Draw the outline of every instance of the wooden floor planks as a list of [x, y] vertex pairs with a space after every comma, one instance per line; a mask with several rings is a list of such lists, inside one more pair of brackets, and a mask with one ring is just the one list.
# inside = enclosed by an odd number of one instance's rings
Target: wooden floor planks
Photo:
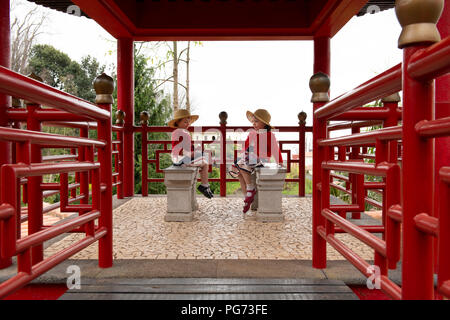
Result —
[[161, 278], [157, 279], [104, 279], [97, 281], [87, 281], [81, 284], [81, 288], [68, 290], [60, 299], [65, 300], [358, 300], [357, 296], [342, 281], [330, 280], [308, 279], [247, 279], [227, 278], [221, 279], [213, 278]]

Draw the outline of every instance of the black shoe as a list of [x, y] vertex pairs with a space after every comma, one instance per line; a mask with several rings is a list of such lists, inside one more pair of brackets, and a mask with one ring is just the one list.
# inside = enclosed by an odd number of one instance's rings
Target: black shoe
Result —
[[201, 185], [200, 185], [197, 187], [198, 191], [199, 191], [206, 197], [210, 199], [214, 196], [213, 195], [209, 187], [205, 187]]

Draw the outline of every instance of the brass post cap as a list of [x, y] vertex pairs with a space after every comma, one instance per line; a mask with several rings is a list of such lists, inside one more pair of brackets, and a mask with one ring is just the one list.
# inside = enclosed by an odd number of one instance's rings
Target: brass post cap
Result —
[[444, 0], [396, 0], [395, 5], [395, 9], [398, 21], [403, 28], [398, 41], [398, 47], [401, 49], [407, 46], [422, 43], [433, 43], [441, 40], [440, 34], [436, 25], [442, 13], [444, 5]]
[[22, 100], [18, 98], [14, 97], [12, 97], [12, 107], [15, 108], [19, 108], [23, 107], [22, 102]]
[[306, 124], [306, 120], [307, 116], [306, 112], [302, 111], [298, 114], [299, 124], [300, 125]]
[[309, 83], [310, 88], [313, 94], [311, 100], [311, 102], [327, 102], [329, 101], [329, 97], [328, 93], [330, 86], [330, 80], [327, 74], [326, 74], [322, 72], [318, 72], [311, 77]]
[[227, 112], [223, 111], [219, 113], [220, 123], [221, 124], [225, 124], [223, 125], [227, 124], [227, 121], [226, 121], [228, 117], [228, 116]]
[[[28, 75], [28, 78], [30, 78], [37, 81], [42, 82], [44, 82], [42, 78], [34, 73], [33, 71], [32, 73]], [[36, 103], [31, 101], [25, 100], [24, 99], [24, 103], [25, 105], [32, 104], [36, 104]]]
[[94, 89], [96, 93], [96, 97], [95, 102], [98, 104], [112, 104], [113, 102], [113, 98], [112, 94], [114, 90], [114, 82], [112, 78], [104, 73], [103, 72], [100, 76], [96, 77], [96, 78], [93, 83]]
[[398, 92], [395, 93], [390, 95], [382, 98], [382, 101], [383, 103], [388, 102], [400, 102], [401, 100], [401, 98]]
[[149, 113], [146, 111], [142, 111], [140, 114], [140, 123], [141, 125], [146, 124], [148, 123], [149, 117]]
[[124, 120], [126, 113], [122, 110], [117, 110], [115, 114], [116, 118], [116, 124], [122, 125], [124, 124]]
[[30, 78], [36, 80], [40, 82], [43, 82], [43, 79], [38, 75], [37, 75], [33, 72], [27, 76]]

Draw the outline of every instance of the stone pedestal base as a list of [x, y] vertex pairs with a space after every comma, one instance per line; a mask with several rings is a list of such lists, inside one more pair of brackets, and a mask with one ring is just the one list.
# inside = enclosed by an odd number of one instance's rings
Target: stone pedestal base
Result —
[[256, 220], [262, 222], [280, 222], [284, 220], [284, 216], [282, 210], [282, 192], [285, 180], [286, 172], [286, 168], [258, 168], [256, 171], [256, 175], [257, 197], [255, 197], [255, 202], [257, 207]]
[[196, 194], [195, 189], [198, 171], [198, 167], [176, 167], [172, 166], [163, 170], [165, 175], [164, 183], [165, 183], [167, 190], [167, 212], [164, 219], [168, 222], [184, 222], [193, 220], [193, 212], [199, 208], [196, 199]]

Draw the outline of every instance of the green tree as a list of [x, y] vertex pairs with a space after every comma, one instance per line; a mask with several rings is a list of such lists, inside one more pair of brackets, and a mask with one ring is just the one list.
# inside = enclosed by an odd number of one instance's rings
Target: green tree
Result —
[[88, 55], [82, 58], [81, 63], [74, 61], [65, 53], [58, 50], [50, 45], [34, 45], [31, 51], [31, 55], [29, 61], [29, 67], [30, 71], [41, 76], [45, 82], [51, 86], [91, 102], [95, 102], [95, 93], [92, 85], [95, 78], [105, 70], [105, 65], [101, 65], [96, 59]]
[[[32, 47], [27, 70], [41, 76], [46, 84], [74, 95], [91, 102], [95, 102], [95, 93], [93, 89], [93, 82], [95, 78], [104, 71], [105, 66], [100, 64], [96, 59], [90, 56], [83, 57], [80, 63], [74, 61], [65, 53], [58, 50], [50, 45], [36, 45]], [[65, 127], [43, 126], [42, 131], [45, 132], [71, 136], [79, 136], [79, 130], [73, 128]], [[51, 149], [45, 148], [42, 153], [43, 156], [69, 153], [69, 149]], [[60, 176], [56, 175], [50, 175], [43, 178], [47, 182], [57, 182]], [[59, 200], [59, 194], [45, 200], [51, 203]], [[90, 135], [91, 139], [96, 137], [96, 132]]]

